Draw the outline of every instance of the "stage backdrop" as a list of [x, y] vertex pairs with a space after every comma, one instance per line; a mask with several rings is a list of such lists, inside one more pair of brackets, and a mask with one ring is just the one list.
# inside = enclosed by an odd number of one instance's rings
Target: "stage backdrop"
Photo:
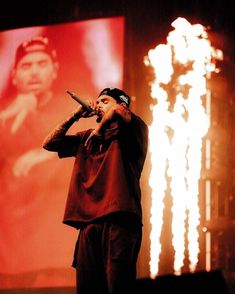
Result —
[[[71, 266], [74, 248], [78, 232], [74, 229], [62, 224], [64, 209], [73, 162], [73, 158], [69, 159], [59, 159], [56, 154], [47, 151], [42, 148], [43, 139], [56, 125], [70, 114], [79, 105], [65, 92], [68, 88], [84, 99], [91, 98], [95, 99], [101, 90], [107, 86], [122, 87], [123, 70], [124, 20], [121, 16], [113, 18], [97, 19], [46, 26], [22, 28], [0, 32], [0, 126], [0, 213], [1, 217], [0, 226], [0, 288], [58, 287], [75, 285], [75, 273]], [[23, 41], [35, 36], [43, 36], [47, 37], [56, 50], [58, 59], [58, 75], [52, 87], [53, 94], [49, 100], [42, 103], [35, 96], [16, 98], [16, 90], [11, 80], [16, 48]], [[83, 129], [94, 125], [94, 119], [84, 119], [73, 127], [72, 131]]]

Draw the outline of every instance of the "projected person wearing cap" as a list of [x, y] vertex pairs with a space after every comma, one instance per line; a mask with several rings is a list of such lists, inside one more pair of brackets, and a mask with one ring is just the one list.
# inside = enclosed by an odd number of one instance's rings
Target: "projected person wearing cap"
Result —
[[[12, 84], [15, 88], [16, 95], [11, 103], [4, 109], [0, 113], [0, 122], [2, 126], [8, 125], [9, 129], [9, 135], [15, 137], [20, 133], [27, 123], [30, 118], [37, 115], [36, 111], [43, 112], [44, 110], [51, 101], [53, 94], [52, 88], [54, 82], [57, 78], [58, 68], [58, 63], [55, 49], [51, 47], [48, 38], [40, 36], [36, 36], [20, 44], [16, 50], [14, 66], [12, 72]], [[47, 159], [49, 157], [38, 147], [38, 148], [22, 154], [13, 165], [12, 170], [15, 176], [27, 175], [30, 169], [36, 164]], [[31, 147], [29, 143], [27, 147]]]
[[[141, 243], [142, 229], [141, 194], [139, 182], [146, 156], [148, 140], [148, 129], [142, 119], [129, 110], [130, 98], [124, 91], [115, 88], [106, 88], [99, 95], [95, 103], [89, 100], [89, 104], [94, 111], [87, 111], [82, 105], [63, 122], [54, 129], [44, 140], [43, 146], [46, 150], [57, 152], [60, 158], [74, 156], [75, 160], [63, 222], [80, 230], [79, 236], [75, 249], [73, 266], [77, 268], [77, 293], [132, 293], [136, 276], [136, 263]], [[95, 128], [86, 130], [73, 135], [66, 135], [73, 122], [97, 114], [97, 124]]]
[[44, 37], [38, 36], [24, 42], [18, 46], [15, 57], [15, 61], [12, 73], [12, 83], [16, 90], [16, 97], [14, 100], [0, 115], [1, 120], [14, 117], [11, 129], [11, 133], [16, 132], [28, 114], [36, 109], [39, 105], [47, 103], [50, 99], [52, 95], [52, 86], [57, 77], [58, 63], [56, 56], [56, 51], [52, 48], [50, 46], [48, 39]]
[[[67, 101], [54, 82], [57, 82], [58, 63], [55, 52], [47, 38], [40, 36], [24, 42], [18, 47], [12, 72], [12, 82], [15, 87], [16, 96], [9, 96], [5, 98], [6, 106], [0, 113], [1, 120], [0, 127], [1, 146], [0, 151], [0, 167], [1, 179], [0, 183], [1, 205], [1, 217], [7, 221], [1, 221], [0, 232], [1, 245], [0, 260], [2, 267], [2, 272], [12, 274], [12, 282], [15, 277], [13, 273], [20, 277], [23, 286], [26, 279], [32, 287], [41, 283], [53, 284], [61, 274], [61, 268], [66, 267], [67, 259], [64, 248], [68, 234], [61, 232], [61, 226], [58, 221], [64, 206], [64, 192], [67, 186], [67, 178], [63, 173], [70, 167], [65, 163], [60, 166], [55, 154], [48, 152], [42, 148], [42, 141], [51, 129], [51, 125], [57, 123], [59, 118], [72, 109], [73, 101]], [[53, 274], [48, 274], [49, 268], [53, 268]], [[72, 245], [67, 247], [68, 251], [73, 251]], [[53, 251], [57, 252], [59, 256], [52, 256]], [[35, 279], [30, 278], [32, 271], [35, 275]]]

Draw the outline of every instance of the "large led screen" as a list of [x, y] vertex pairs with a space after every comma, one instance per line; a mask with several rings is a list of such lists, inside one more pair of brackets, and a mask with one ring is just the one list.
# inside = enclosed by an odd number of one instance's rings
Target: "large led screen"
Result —
[[[79, 231], [62, 224], [64, 210], [73, 162], [73, 158], [65, 159], [59, 159], [57, 154], [43, 150], [42, 144], [45, 137], [55, 126], [69, 115], [79, 105], [66, 93], [66, 89], [72, 91], [84, 99], [91, 98], [95, 99], [101, 90], [106, 87], [122, 87], [123, 71], [124, 20], [122, 17], [96, 19], [45, 26], [40, 26], [14, 29], [0, 32], [0, 135], [0, 217], [0, 288], [18, 288], [75, 286], [75, 274], [72, 265], [74, 247]], [[52, 63], [51, 67], [47, 69], [47, 61], [38, 59], [35, 61], [26, 59], [28, 44], [34, 38], [45, 41]], [[71, 132], [92, 126], [94, 122], [91, 118], [82, 120], [73, 126]], [[20, 72], [17, 71], [23, 57], [24, 61]]]

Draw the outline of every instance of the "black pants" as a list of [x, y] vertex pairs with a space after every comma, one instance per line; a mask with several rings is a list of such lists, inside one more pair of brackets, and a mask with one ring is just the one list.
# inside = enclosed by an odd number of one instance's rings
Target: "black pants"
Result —
[[133, 293], [136, 277], [136, 263], [141, 244], [142, 234], [142, 230], [141, 226], [134, 222], [119, 219], [118, 221], [103, 220], [96, 223], [91, 223], [86, 225], [80, 231], [76, 246], [73, 266], [76, 266], [77, 280], [77, 294], [118, 294]]

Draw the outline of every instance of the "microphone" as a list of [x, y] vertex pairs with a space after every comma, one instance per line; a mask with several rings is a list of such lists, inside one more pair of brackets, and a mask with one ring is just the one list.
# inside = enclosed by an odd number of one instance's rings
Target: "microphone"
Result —
[[98, 111], [97, 110], [93, 110], [86, 101], [83, 100], [74, 93], [68, 90], [66, 92], [77, 102], [84, 107], [87, 111], [91, 112], [95, 112], [93, 113], [98, 114]]

